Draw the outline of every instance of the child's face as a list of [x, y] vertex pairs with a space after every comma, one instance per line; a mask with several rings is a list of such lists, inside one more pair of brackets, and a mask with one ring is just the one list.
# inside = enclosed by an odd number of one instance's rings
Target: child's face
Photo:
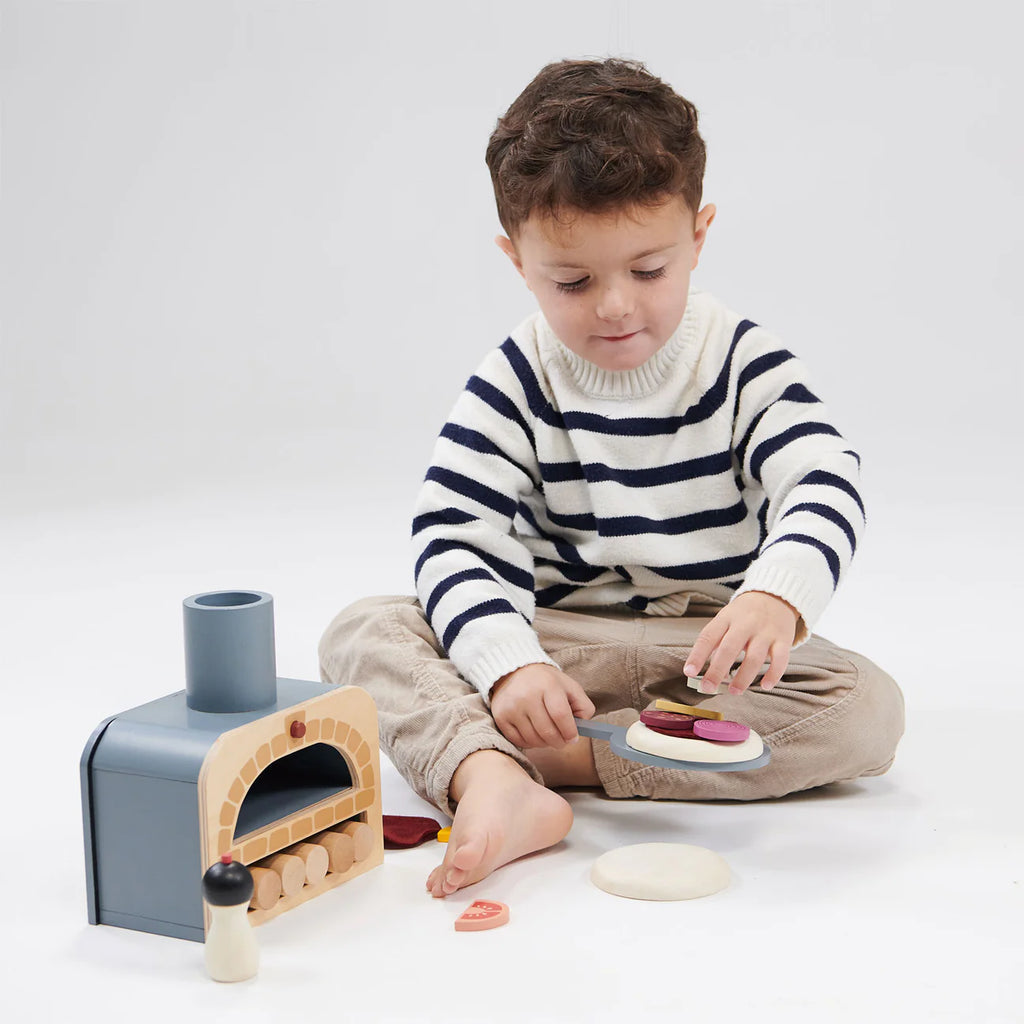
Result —
[[533, 214], [522, 226], [514, 243], [502, 235], [495, 240], [521, 273], [553, 330], [570, 350], [605, 370], [629, 370], [641, 365], [663, 346], [681, 322], [686, 305], [691, 272], [695, 267], [716, 208], [707, 204], [694, 218], [682, 199], [672, 199], [659, 206], [604, 214], [576, 213], [567, 227]]

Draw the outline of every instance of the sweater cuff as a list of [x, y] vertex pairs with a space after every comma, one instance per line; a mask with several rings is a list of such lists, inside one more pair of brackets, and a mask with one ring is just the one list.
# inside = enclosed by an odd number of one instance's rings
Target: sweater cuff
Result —
[[467, 680], [478, 689], [488, 707], [490, 706], [490, 693], [496, 681], [510, 672], [527, 664], [540, 663], [548, 664], [556, 668], [561, 667], [547, 655], [535, 635], [531, 638], [518, 639], [499, 644], [490, 648], [478, 658], [466, 675]]
[[755, 565], [747, 575], [742, 585], [733, 596], [732, 601], [741, 594], [753, 591], [765, 592], [781, 598], [799, 612], [793, 646], [799, 646], [809, 638], [814, 624], [828, 601], [822, 601], [809, 581], [788, 569], [773, 565]]

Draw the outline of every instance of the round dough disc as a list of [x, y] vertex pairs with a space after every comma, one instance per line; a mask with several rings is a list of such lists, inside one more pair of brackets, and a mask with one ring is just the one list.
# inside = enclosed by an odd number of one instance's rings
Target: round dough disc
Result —
[[591, 870], [591, 880], [597, 887], [610, 894], [636, 899], [670, 901], [691, 899], [709, 895], [719, 891], [728, 885], [730, 874], [727, 862], [718, 854], [708, 849], [692, 845], [668, 843], [649, 843], [621, 847], [605, 853], [596, 860]]
[[706, 763], [726, 763], [752, 760], [760, 756], [765, 748], [760, 736], [752, 730], [746, 739], [738, 743], [718, 743], [697, 738], [675, 737], [655, 732], [639, 721], [629, 727], [625, 736], [625, 743], [636, 750], [672, 759]]

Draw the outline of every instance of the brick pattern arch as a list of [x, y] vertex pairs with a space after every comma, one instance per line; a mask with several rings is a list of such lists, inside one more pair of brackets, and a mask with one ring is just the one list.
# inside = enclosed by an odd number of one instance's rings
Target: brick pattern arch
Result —
[[[306, 720], [303, 712], [290, 716], [290, 720], [305, 724], [305, 734], [298, 739], [280, 734], [261, 745], [242, 767], [231, 786], [219, 812], [218, 855], [231, 853], [235, 859], [247, 864], [300, 841], [314, 833], [351, 818], [368, 808], [374, 801], [376, 786], [369, 743], [356, 729], [329, 716]], [[241, 847], [235, 843], [235, 828], [241, 806], [253, 782], [272, 761], [315, 743], [326, 743], [339, 751], [349, 765], [354, 785], [338, 798], [244, 843]]]
[[[283, 711], [278, 711], [223, 734], [207, 755], [199, 779], [202, 859], [208, 865], [226, 854], [249, 866], [303, 843], [320, 841], [343, 826], [362, 830], [361, 857], [349, 866], [333, 867], [321, 882], [304, 884], [300, 893], [283, 895], [273, 908], [250, 911], [250, 919], [257, 924], [383, 862], [383, 844], [376, 711], [369, 696], [357, 686], [334, 689]], [[240, 808], [255, 781], [274, 761], [321, 742], [337, 750], [349, 769], [350, 785], [313, 804], [289, 813], [258, 831], [235, 837]]]

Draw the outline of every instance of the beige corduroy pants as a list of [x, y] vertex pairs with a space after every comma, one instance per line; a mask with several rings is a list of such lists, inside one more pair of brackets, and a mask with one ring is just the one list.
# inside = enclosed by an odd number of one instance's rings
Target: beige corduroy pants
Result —
[[[686, 686], [681, 669], [697, 636], [718, 608], [691, 605], [691, 613], [681, 617], [650, 616], [623, 608], [577, 611], [538, 609], [533, 623], [544, 649], [563, 670], [581, 683], [596, 706], [596, 719], [629, 726], [658, 697], [707, 707], [750, 726], [770, 744], [772, 755], [768, 766], [745, 772], [684, 771], [647, 766], [617, 757], [603, 741], [593, 740], [596, 769], [608, 796], [688, 800], [724, 799], [749, 800], [776, 797], [833, 782], [884, 773], [892, 763], [904, 726], [903, 696], [892, 678], [868, 659], [815, 635], [793, 650], [782, 682], [768, 692], [755, 685], [742, 694], [703, 695]], [[364, 598], [341, 612], [326, 629], [320, 644], [321, 677], [328, 683], [364, 687], [378, 707], [381, 747], [413, 789], [448, 815], [455, 812], [448, 793], [453, 772], [465, 757], [480, 749], [496, 749], [513, 758], [538, 781], [544, 780], [530, 761], [500, 733], [483, 699], [448, 660], [414, 596]]]

